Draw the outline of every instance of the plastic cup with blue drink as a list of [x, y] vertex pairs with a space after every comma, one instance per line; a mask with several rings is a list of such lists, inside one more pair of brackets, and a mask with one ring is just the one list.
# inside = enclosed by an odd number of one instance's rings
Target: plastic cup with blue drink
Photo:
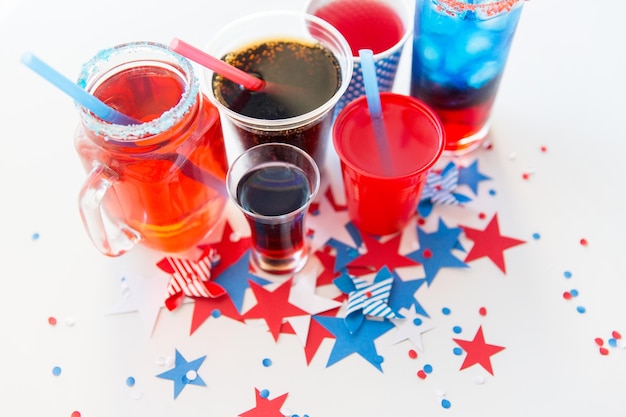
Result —
[[484, 140], [489, 132], [491, 112], [525, 0], [416, 0], [411, 86], [411, 95], [425, 102], [435, 110], [444, 125], [447, 140], [446, 153], [461, 154], [476, 149]]
[[373, 51], [378, 85], [381, 92], [387, 92], [392, 90], [403, 49], [412, 32], [412, 14], [407, 4], [407, 0], [311, 0], [306, 8], [306, 12], [325, 20], [336, 28], [346, 39], [352, 51], [353, 59], [353, 70], [351, 82], [347, 89], [335, 107], [335, 116], [349, 103], [365, 93], [361, 61], [359, 57], [359, 50], [367, 49]]

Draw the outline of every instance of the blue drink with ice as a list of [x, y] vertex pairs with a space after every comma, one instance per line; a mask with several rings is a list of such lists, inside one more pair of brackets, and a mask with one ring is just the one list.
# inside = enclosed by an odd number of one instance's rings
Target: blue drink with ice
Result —
[[491, 110], [505, 66], [524, 1], [520, 0], [416, 0], [411, 87], [411, 95], [422, 100], [432, 107], [441, 119], [446, 133], [446, 150], [457, 154], [475, 149], [488, 134]]

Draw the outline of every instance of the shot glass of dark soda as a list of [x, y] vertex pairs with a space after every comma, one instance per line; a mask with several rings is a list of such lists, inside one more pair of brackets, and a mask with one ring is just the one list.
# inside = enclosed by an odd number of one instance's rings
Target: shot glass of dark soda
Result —
[[297, 272], [306, 264], [309, 254], [305, 233], [305, 218], [309, 205], [315, 197], [319, 188], [320, 178], [319, 170], [314, 160], [306, 152], [292, 145], [279, 143], [267, 143], [250, 148], [233, 161], [227, 174], [227, 190], [232, 200], [243, 213], [251, 229], [252, 261], [259, 269], [272, 274], [285, 274]]

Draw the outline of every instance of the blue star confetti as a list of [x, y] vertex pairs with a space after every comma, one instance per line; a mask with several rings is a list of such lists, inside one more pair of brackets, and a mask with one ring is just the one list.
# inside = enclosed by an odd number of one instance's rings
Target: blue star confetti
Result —
[[199, 368], [202, 364], [206, 357], [206, 355], [189, 362], [176, 349], [175, 367], [156, 376], [159, 378], [171, 380], [174, 382], [174, 398], [176, 399], [186, 385], [206, 386], [206, 384], [201, 377], [197, 373]]
[[250, 255], [251, 250], [247, 250], [235, 263], [231, 265], [218, 276], [215, 278], [214, 282], [220, 285], [226, 290], [237, 310], [241, 313], [246, 289], [249, 289], [249, 280], [263, 286], [271, 282], [253, 274], [249, 271]]
[[469, 166], [465, 167], [460, 167], [458, 175], [458, 185], [467, 185], [472, 191], [474, 195], [478, 195], [478, 184], [482, 181], [491, 180], [491, 178], [483, 174], [478, 171], [478, 159], [475, 159]]
[[417, 227], [419, 245], [419, 249], [406, 255], [409, 258], [423, 265], [425, 273], [425, 278], [429, 286], [430, 286], [439, 271], [444, 267], [463, 268], [469, 267], [466, 263], [452, 255], [452, 249], [463, 250], [458, 239], [463, 230], [458, 227], [449, 228], [442, 219], [439, 219], [438, 230], [432, 233], [427, 233], [419, 227]]
[[382, 372], [382, 365], [383, 360], [382, 356], [378, 355], [374, 342], [376, 339], [395, 327], [389, 320], [364, 320], [357, 332], [351, 333], [345, 325], [343, 318], [320, 316], [315, 316], [312, 318], [335, 336], [335, 341], [326, 366], [329, 367], [352, 354], [356, 353]]

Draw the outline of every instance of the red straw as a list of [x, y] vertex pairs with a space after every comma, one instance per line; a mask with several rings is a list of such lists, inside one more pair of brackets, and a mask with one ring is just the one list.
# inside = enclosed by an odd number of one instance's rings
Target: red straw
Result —
[[253, 91], [259, 91], [263, 89], [265, 85], [264, 81], [222, 61], [187, 43], [177, 38], [173, 38], [169, 46], [173, 50], [189, 59], [242, 86], [247, 89]]

